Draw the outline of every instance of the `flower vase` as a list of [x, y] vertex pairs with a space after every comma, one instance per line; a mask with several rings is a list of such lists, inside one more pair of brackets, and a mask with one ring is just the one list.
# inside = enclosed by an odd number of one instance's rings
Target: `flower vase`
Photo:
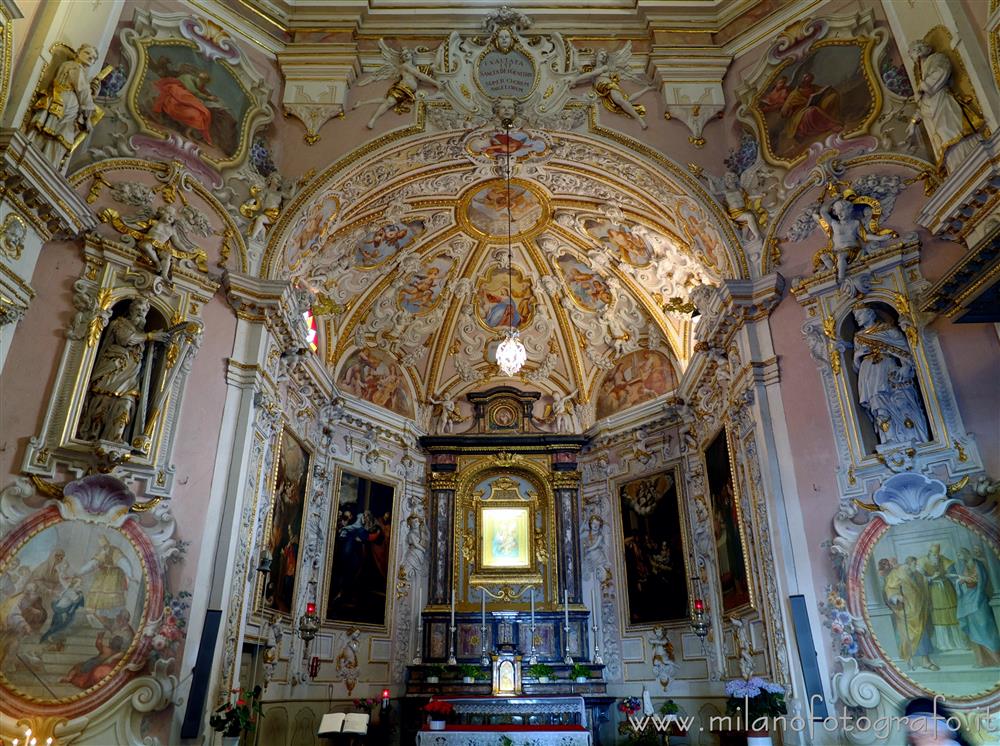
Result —
[[433, 731], [443, 731], [446, 725], [446, 721], [442, 720], [429, 719], [429, 729]]
[[223, 735], [221, 740], [222, 742], [222, 746], [239, 746], [241, 736], [238, 735], [234, 736]]
[[747, 746], [773, 746], [773, 742], [768, 731], [750, 731], [747, 735]]

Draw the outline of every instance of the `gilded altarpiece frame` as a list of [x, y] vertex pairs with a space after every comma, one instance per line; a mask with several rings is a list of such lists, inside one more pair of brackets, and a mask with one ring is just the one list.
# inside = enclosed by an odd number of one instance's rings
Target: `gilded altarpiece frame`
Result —
[[[73, 283], [75, 313], [66, 332], [67, 340], [60, 359], [54, 387], [39, 434], [30, 439], [22, 466], [23, 472], [52, 480], [61, 466], [80, 474], [97, 462], [110, 465], [127, 462], [130, 475], [144, 483], [144, 493], [160, 498], [171, 494], [175, 470], [171, 459], [182, 396], [193, 359], [200, 345], [203, 326], [201, 311], [218, 290], [219, 284], [198, 270], [175, 266], [170, 292], [166, 292], [149, 272], [138, 268], [138, 251], [123, 244], [90, 235], [82, 248], [86, 264], [83, 275]], [[87, 440], [78, 433], [103, 337], [110, 324], [136, 298], [149, 302], [150, 319], [161, 319], [163, 329], [172, 332], [162, 348], [162, 365], [149, 392], [153, 403], [141, 434], [127, 443]]]
[[[504, 464], [499, 456], [472, 460], [462, 465], [456, 491], [453, 549], [455, 558], [452, 568], [452, 587], [456, 589], [456, 609], [467, 611], [478, 609], [482, 587], [486, 589], [488, 599], [504, 601], [506, 608], [528, 609], [528, 589], [535, 589], [538, 608], [559, 602], [556, 532], [555, 495], [548, 466], [528, 457], [515, 457]], [[507, 527], [515, 533], [510, 548], [497, 552], [495, 545], [504, 541]], [[486, 534], [484, 528], [500, 528], [500, 534]]]

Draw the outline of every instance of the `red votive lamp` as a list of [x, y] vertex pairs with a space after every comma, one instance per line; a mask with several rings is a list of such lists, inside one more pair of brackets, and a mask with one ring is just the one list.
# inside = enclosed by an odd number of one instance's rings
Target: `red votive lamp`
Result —
[[315, 614], [316, 608], [316, 604], [312, 602], [307, 602], [306, 612], [309, 616]]
[[390, 690], [387, 688], [382, 690], [382, 707], [384, 708], [388, 707], [389, 703], [390, 695]]
[[704, 603], [702, 599], [695, 599], [694, 603], [694, 607], [695, 611], [699, 613], [704, 611]]

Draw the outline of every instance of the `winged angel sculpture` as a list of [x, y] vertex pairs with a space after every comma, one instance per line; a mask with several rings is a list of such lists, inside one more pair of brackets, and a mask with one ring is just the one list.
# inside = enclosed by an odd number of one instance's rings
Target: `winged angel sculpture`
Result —
[[165, 282], [170, 282], [174, 258], [186, 263], [192, 263], [203, 272], [208, 272], [206, 253], [189, 237], [189, 233], [208, 238], [213, 232], [205, 215], [187, 204], [179, 210], [171, 204], [166, 204], [154, 209], [150, 206], [144, 207], [128, 218], [124, 218], [115, 210], [109, 207], [102, 210], [99, 216], [102, 221], [109, 224], [122, 235], [124, 243], [135, 246]]
[[380, 39], [378, 44], [385, 62], [373, 72], [361, 77], [358, 82], [359, 87], [383, 80], [394, 79], [383, 99], [379, 98], [356, 102], [353, 106], [354, 110], [362, 106], [379, 104], [367, 124], [368, 129], [373, 129], [377, 120], [391, 108], [398, 114], [408, 113], [416, 101], [418, 87], [421, 81], [440, 90], [441, 83], [417, 66], [413, 49], [404, 48], [396, 51]]
[[[606, 109], [614, 113], [626, 115], [638, 121], [643, 129], [647, 128], [645, 117], [646, 111], [644, 105], [633, 103], [637, 98], [653, 88], [648, 80], [630, 69], [629, 64], [632, 54], [631, 42], [627, 42], [623, 47], [613, 52], [602, 49], [597, 52], [593, 68], [578, 75], [570, 83], [570, 88], [592, 82], [594, 92]], [[644, 86], [630, 95], [626, 95], [620, 84], [624, 78], [640, 83]]]

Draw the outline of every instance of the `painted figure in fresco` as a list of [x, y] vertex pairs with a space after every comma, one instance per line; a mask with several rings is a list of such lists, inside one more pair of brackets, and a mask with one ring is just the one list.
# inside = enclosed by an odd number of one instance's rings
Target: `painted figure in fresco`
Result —
[[931, 46], [921, 39], [910, 44], [908, 51], [914, 65], [914, 73], [918, 82], [915, 91], [918, 113], [911, 119], [908, 134], [912, 141], [916, 136], [916, 125], [922, 122], [928, 134], [939, 167], [947, 165], [949, 173], [963, 162], [975, 143], [974, 139], [968, 139], [983, 127], [984, 121], [973, 100], [952, 90], [953, 68], [948, 56], [942, 52], [934, 52]]
[[621, 259], [635, 266], [641, 266], [647, 264], [649, 260], [649, 250], [644, 240], [625, 226], [613, 225], [607, 229], [607, 239], [619, 250]]
[[69, 585], [52, 605], [53, 617], [49, 627], [40, 639], [40, 643], [52, 642], [52, 649], [59, 651], [63, 649], [65, 644], [65, 637], [62, 633], [72, 625], [77, 611], [85, 605], [85, 597], [80, 589], [81, 579], [77, 577], [70, 580]]
[[397, 52], [380, 40], [379, 44], [385, 64], [373, 73], [358, 80], [358, 86], [362, 86], [378, 80], [383, 80], [395, 76], [396, 80], [390, 86], [384, 98], [380, 98], [356, 102], [352, 107], [356, 109], [361, 106], [379, 104], [367, 124], [367, 129], [373, 129], [377, 120], [391, 108], [398, 114], [408, 113], [416, 101], [416, 95], [419, 83], [423, 82], [437, 89], [441, 88], [441, 83], [420, 69], [415, 61], [413, 49], [403, 48]]
[[161, 56], [157, 61], [151, 62], [151, 66], [161, 75], [155, 82], [157, 97], [152, 104], [151, 110], [154, 116], [161, 117], [165, 115], [176, 123], [187, 138], [192, 140], [196, 137], [210, 146], [214, 146], [211, 131], [214, 111], [224, 107], [220, 99], [209, 91], [207, 86], [211, 80], [211, 74], [206, 70], [200, 70], [189, 64], [182, 64], [177, 70], [173, 69], [169, 60]]
[[630, 73], [628, 63], [631, 56], [631, 43], [627, 43], [623, 48], [610, 55], [607, 50], [602, 49], [597, 52], [593, 69], [578, 76], [569, 85], [573, 87], [592, 82], [594, 91], [607, 111], [624, 115], [636, 120], [644, 130], [648, 127], [645, 119], [646, 107], [633, 101], [652, 87], [647, 85], [627, 97], [620, 85], [621, 79], [625, 77], [643, 81]]
[[144, 360], [148, 354], [147, 342], [168, 342], [170, 336], [164, 331], [144, 331], [150, 303], [142, 298], [134, 298], [130, 304], [128, 314], [113, 319], [104, 334], [91, 377], [88, 395], [78, 429], [78, 436], [87, 440], [105, 440], [124, 443], [124, 435], [135, 414], [136, 403], [140, 395], [140, 378]]
[[75, 58], [61, 63], [47, 89], [39, 92], [33, 105], [33, 111], [28, 127], [28, 137], [46, 160], [62, 173], [66, 172], [70, 155], [100, 118], [100, 111], [92, 99], [100, 88], [101, 76], [88, 80], [87, 73], [97, 60], [98, 52], [92, 45], [82, 44], [76, 52]]
[[916, 557], [910, 555], [902, 566], [895, 563], [880, 564], [880, 571], [885, 570], [883, 591], [887, 604], [892, 612], [901, 656], [911, 669], [915, 668], [914, 659], [930, 670], [940, 670], [930, 657], [934, 650], [931, 637], [931, 603], [927, 580], [917, 566]]
[[399, 295], [400, 301], [404, 308], [412, 313], [419, 313], [428, 309], [434, 304], [436, 287], [439, 281], [440, 268], [432, 266], [416, 274], [409, 283], [400, 290]]
[[123, 635], [111, 635], [103, 630], [97, 634], [95, 645], [98, 653], [87, 660], [72, 666], [67, 674], [59, 682], [68, 683], [82, 690], [88, 689], [100, 682], [114, 670], [127, 652], [129, 643]]
[[529, 291], [516, 285], [511, 295], [511, 288], [504, 286], [494, 291], [483, 289], [483, 298], [490, 304], [484, 318], [485, 323], [492, 328], [519, 327], [526, 316], [525, 306], [530, 299]]
[[61, 548], [56, 548], [51, 557], [41, 563], [31, 571], [30, 577], [40, 592], [50, 600], [55, 600], [69, 583], [70, 577], [70, 571], [65, 558], [65, 551]]
[[968, 548], [962, 547], [958, 552], [958, 560], [955, 567], [958, 576], [956, 582], [958, 597], [957, 617], [962, 631], [968, 640], [976, 658], [976, 667], [993, 667], [1000, 666], [1000, 635], [987, 591], [989, 581], [987, 569], [984, 563], [974, 558]]
[[966, 645], [959, 628], [956, 614], [957, 608], [957, 595], [955, 587], [949, 575], [954, 565], [953, 561], [941, 553], [941, 543], [933, 543], [919, 565], [928, 579], [931, 602], [931, 618], [933, 625], [933, 641], [935, 649], [941, 652], [964, 649]]
[[297, 527], [292, 523], [287, 525], [288, 539], [281, 551], [280, 562], [280, 585], [278, 589], [278, 596], [275, 600], [275, 607], [284, 611], [291, 611], [294, 598], [294, 590], [299, 544]]
[[788, 140], [799, 141], [830, 132], [836, 132], [841, 129], [840, 112], [840, 94], [834, 87], [816, 85], [813, 73], [807, 72], [802, 77], [797, 87], [789, 92], [781, 108], [781, 114], [785, 121], [783, 134]]
[[859, 402], [869, 415], [880, 443], [885, 444], [929, 441], [928, 428], [916, 385], [913, 359], [904, 333], [895, 325], [880, 320], [872, 308], [864, 306], [854, 310], [854, 317], [859, 327], [854, 338], [854, 367], [858, 374], [858, 392]]
[[770, 91], [761, 98], [758, 105], [762, 112], [776, 111], [782, 109], [791, 91], [788, 86], [788, 80], [787, 76], [783, 75], [778, 77]]
[[129, 580], [127, 574], [118, 564], [120, 560], [125, 559], [125, 555], [104, 536], [100, 536], [98, 549], [93, 558], [82, 566], [77, 574], [81, 577], [91, 575], [92, 579], [86, 594], [88, 610], [93, 612], [100, 618], [114, 618], [125, 609]]

